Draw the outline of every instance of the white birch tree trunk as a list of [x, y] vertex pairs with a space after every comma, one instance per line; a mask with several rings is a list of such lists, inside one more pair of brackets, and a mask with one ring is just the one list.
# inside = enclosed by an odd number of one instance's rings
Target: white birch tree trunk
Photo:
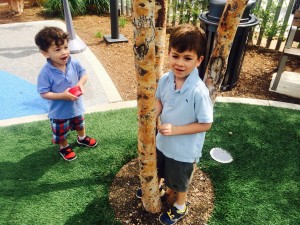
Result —
[[140, 170], [140, 177], [142, 192], [142, 200], [145, 210], [151, 213], [158, 213], [161, 208], [161, 202], [159, 194], [158, 183], [156, 160], [156, 152], [155, 137], [156, 129], [155, 106], [156, 74], [154, 69], [155, 61], [155, 19], [154, 15], [155, 11], [155, 1], [139, 0], [133, 0], [133, 15], [134, 43], [133, 47], [135, 58], [135, 67], [137, 78], [137, 94], [138, 116], [138, 158]]

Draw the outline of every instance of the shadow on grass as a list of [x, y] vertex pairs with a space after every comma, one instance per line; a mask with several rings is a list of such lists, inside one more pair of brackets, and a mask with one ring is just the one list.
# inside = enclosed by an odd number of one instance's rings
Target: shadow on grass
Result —
[[53, 166], [59, 162], [59, 157], [53, 157], [53, 154], [48, 154], [54, 151], [53, 146], [45, 149], [40, 150], [26, 156], [19, 161], [15, 163], [11, 162], [0, 162], [0, 181], [9, 180], [19, 182], [33, 181], [37, 180], [45, 174], [45, 172], [49, 170]]
[[114, 219], [114, 215], [110, 206], [109, 201], [107, 197], [100, 197], [102, 198], [98, 198], [94, 199], [91, 203], [87, 205], [84, 212], [80, 213], [77, 214], [70, 218], [66, 221], [65, 225], [83, 225], [81, 224], [90, 225], [109, 225], [117, 225], [122, 224]]

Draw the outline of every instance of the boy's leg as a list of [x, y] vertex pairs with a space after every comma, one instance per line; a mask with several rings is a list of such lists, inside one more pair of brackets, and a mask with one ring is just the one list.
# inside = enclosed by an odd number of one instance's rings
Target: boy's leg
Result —
[[60, 146], [59, 152], [60, 154], [65, 160], [70, 161], [76, 159], [76, 153], [74, 152], [73, 151], [69, 145], [67, 139], [67, 135], [70, 128], [69, 125], [69, 120], [65, 119], [50, 119], [51, 126], [53, 135], [52, 138], [52, 142], [55, 144], [59, 144]]
[[186, 163], [177, 161], [166, 157], [165, 176], [165, 183], [172, 191], [176, 191], [176, 202], [172, 205], [168, 211], [160, 215], [159, 219], [161, 223], [167, 225], [171, 225], [175, 224], [187, 214], [188, 210], [186, 203], [187, 199], [187, 192], [191, 179], [194, 169], [194, 163]]
[[69, 145], [67, 139], [63, 140], [63, 141], [59, 143], [61, 149], [67, 147]]
[[[177, 194], [177, 198], [175, 204], [178, 206], [185, 206], [185, 205], [187, 201], [187, 192], [178, 192]], [[179, 207], [176, 208], [180, 209]], [[184, 209], [182, 208], [181, 208], [182, 210]]]
[[78, 136], [77, 141], [78, 144], [81, 145], [89, 147], [94, 147], [98, 144], [96, 140], [96, 139], [90, 137], [86, 135], [86, 133], [84, 125], [84, 116], [82, 115], [75, 117], [71, 119], [71, 125], [70, 125], [72, 130], [76, 130]]
[[77, 133], [79, 137], [85, 137], [86, 136], [85, 131], [85, 129], [84, 126], [82, 130], [76, 130]]

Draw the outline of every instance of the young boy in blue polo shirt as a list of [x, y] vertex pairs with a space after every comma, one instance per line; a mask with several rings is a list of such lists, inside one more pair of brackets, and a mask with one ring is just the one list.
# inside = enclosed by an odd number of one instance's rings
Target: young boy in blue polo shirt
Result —
[[204, 53], [206, 46], [206, 40], [205, 33], [195, 26], [188, 24], [184, 24], [174, 28], [170, 35], [169, 44], [169, 65], [171, 70], [160, 78], [156, 93], [156, 116], [160, 118], [161, 124], [157, 127], [158, 133], [156, 138], [158, 177], [163, 178], [167, 187], [166, 194], [174, 190], [177, 194], [177, 199], [173, 206], [166, 212], [160, 215], [159, 219], [162, 224], [168, 225], [177, 223], [183, 217], [187, 214], [188, 208], [186, 204], [188, 191], [195, 165], [200, 159], [205, 136], [205, 132], [209, 130], [213, 121], [213, 106], [209, 95], [209, 91], [199, 76], [197, 68], [204, 58]]
[[35, 41], [41, 52], [47, 59], [47, 63], [44, 65], [39, 74], [37, 84], [37, 89], [42, 98], [49, 100], [50, 107], [48, 114], [53, 134], [52, 138], [52, 142], [60, 145], [59, 152], [64, 159], [68, 161], [74, 160], [76, 158], [76, 154], [71, 148], [67, 141], [67, 137], [69, 130], [76, 130], [77, 134], [77, 144], [89, 147], [94, 147], [98, 144], [96, 140], [86, 135], [84, 123], [84, 108], [82, 96], [78, 96], [74, 95], [69, 92], [70, 88], [75, 87], [80, 87], [82, 93], [84, 93], [84, 89], [83, 87], [88, 78], [86, 71], [80, 64], [78, 61], [70, 57], [70, 52], [68, 48], [69, 35], [61, 29], [56, 27], [45, 27], [36, 34]]

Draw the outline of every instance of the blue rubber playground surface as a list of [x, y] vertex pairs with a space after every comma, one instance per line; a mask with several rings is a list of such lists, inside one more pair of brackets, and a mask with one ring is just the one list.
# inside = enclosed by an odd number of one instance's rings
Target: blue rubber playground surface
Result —
[[4, 71], [0, 70], [1, 83], [2, 83], [0, 99], [1, 104], [0, 111], [0, 120], [26, 116], [36, 115], [43, 114], [47, 113], [48, 109], [48, 104], [47, 100], [41, 98], [37, 92], [36, 85], [33, 84], [15, 75], [8, 73]]

